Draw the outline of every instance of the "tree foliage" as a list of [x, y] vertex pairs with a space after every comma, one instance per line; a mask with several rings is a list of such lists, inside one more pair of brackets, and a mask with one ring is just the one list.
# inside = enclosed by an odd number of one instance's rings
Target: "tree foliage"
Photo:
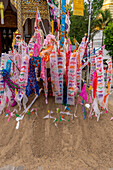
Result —
[[101, 10], [99, 10], [98, 13], [99, 17], [95, 20], [97, 28], [98, 26], [100, 30], [104, 30], [107, 25], [108, 27], [108, 25], [112, 20], [111, 14], [109, 9], [107, 9], [103, 11]]
[[[70, 11], [70, 19], [71, 21], [70, 32], [69, 36], [74, 38], [75, 37], [79, 43], [81, 42], [82, 38], [84, 35], [84, 34], [88, 32], [88, 26], [89, 18], [89, 14], [90, 0], [88, 0], [88, 1], [84, 3], [84, 16], [74, 16], [72, 11], [71, 13]], [[94, 29], [95, 25], [94, 19], [95, 20], [97, 16], [97, 12], [100, 8], [101, 9], [103, 2], [103, 0], [93, 0], [92, 5], [92, 10], [91, 14], [92, 12], [91, 21], [91, 33], [93, 29]]]
[[[99, 18], [95, 19], [96, 26], [95, 24], [96, 28], [98, 28], [98, 30], [104, 30], [106, 26], [108, 26], [109, 23], [113, 21], [112, 20], [111, 14], [109, 10], [110, 9], [107, 9], [103, 11], [101, 10], [98, 11], [98, 17]], [[102, 45], [103, 47], [103, 43], [104, 37], [102, 34]]]
[[113, 59], [113, 23], [109, 23], [107, 27], [105, 27], [104, 32], [105, 37], [104, 41], [105, 47], [108, 52], [109, 55], [112, 56]]

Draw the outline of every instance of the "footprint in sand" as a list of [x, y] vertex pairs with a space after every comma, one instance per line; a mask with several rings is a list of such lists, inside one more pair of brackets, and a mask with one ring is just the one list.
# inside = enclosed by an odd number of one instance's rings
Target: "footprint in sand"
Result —
[[63, 150], [61, 151], [65, 152], [68, 151], [72, 151], [73, 143], [73, 138], [72, 133], [71, 135], [68, 128], [64, 126], [63, 129], [63, 133], [62, 144]]
[[73, 151], [74, 148], [75, 152], [79, 147], [82, 140], [83, 134], [80, 126], [72, 127], [76, 129], [75, 130], [74, 134], [72, 133], [70, 133], [70, 131], [68, 127], [64, 126], [63, 128], [63, 132], [62, 145], [64, 153], [66, 151]]

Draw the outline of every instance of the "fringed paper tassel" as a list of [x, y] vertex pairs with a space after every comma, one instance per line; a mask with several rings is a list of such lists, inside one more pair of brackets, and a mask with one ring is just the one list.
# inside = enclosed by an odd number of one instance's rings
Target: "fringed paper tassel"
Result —
[[74, 117], [76, 118], [77, 116], [76, 117], [77, 107], [77, 103], [75, 107]]
[[82, 103], [82, 109], [84, 116], [84, 120], [86, 118], [85, 113], [85, 100], [83, 98]]
[[93, 107], [95, 114], [96, 118], [97, 116], [97, 121], [99, 121], [100, 115], [101, 114], [103, 113], [101, 112], [100, 111], [98, 107], [98, 101], [96, 97], [95, 98], [93, 102]]
[[7, 105], [6, 113], [9, 114], [8, 123], [10, 120], [11, 116], [11, 112], [9, 110], [9, 99], [10, 98], [6, 97], [6, 101]]

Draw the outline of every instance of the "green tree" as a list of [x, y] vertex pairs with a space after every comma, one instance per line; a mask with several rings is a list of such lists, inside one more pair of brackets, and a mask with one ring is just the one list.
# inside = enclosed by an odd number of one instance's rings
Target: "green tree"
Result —
[[[99, 10], [97, 14], [98, 14], [98, 17], [95, 21], [96, 25], [99, 31], [100, 30], [104, 30], [106, 26], [108, 26], [109, 23], [112, 22], [111, 14], [109, 10], [110, 9], [107, 9], [103, 11], [101, 10]], [[104, 34], [102, 34], [102, 45], [103, 47]]]
[[74, 38], [75, 37], [79, 43], [81, 42], [82, 38], [84, 35], [84, 34], [88, 32], [88, 7], [87, 3], [85, 3], [84, 14], [84, 16], [77, 16], [73, 15], [73, 11], [70, 12], [70, 22], [71, 20], [70, 31], [69, 36]]
[[105, 27], [104, 32], [104, 37], [105, 35], [104, 41], [105, 47], [108, 52], [109, 55], [112, 56], [113, 59], [113, 23], [109, 23], [108, 26]]
[[[75, 37], [79, 43], [81, 42], [82, 38], [84, 35], [84, 34], [88, 32], [88, 26], [89, 16], [89, 12], [90, 0], [88, 0], [88, 1], [84, 3], [84, 16], [73, 16], [73, 12], [71, 10], [70, 15], [71, 24], [70, 28], [70, 32], [69, 36], [71, 37]], [[95, 25], [94, 19], [95, 20], [97, 16], [97, 12], [100, 8], [101, 9], [103, 2], [103, 0], [93, 0], [92, 5], [92, 9], [91, 24], [91, 32], [94, 31]]]

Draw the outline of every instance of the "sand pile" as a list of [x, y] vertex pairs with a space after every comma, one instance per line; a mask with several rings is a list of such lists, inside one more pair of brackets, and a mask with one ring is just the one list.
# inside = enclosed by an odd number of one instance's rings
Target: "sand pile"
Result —
[[[72, 121], [68, 122], [63, 121], [58, 124], [58, 128], [56, 128], [51, 119], [43, 120], [42, 118], [47, 115], [47, 111], [49, 110], [55, 111], [58, 106], [62, 112], [65, 106], [56, 104], [55, 105], [54, 98], [49, 98], [49, 104], [46, 106], [44, 97], [42, 93], [33, 106], [33, 107], [38, 109], [38, 118], [35, 114], [29, 119], [27, 114], [21, 122], [20, 120], [20, 126], [18, 130], [16, 130], [16, 121], [14, 117], [8, 122], [4, 115], [0, 115], [0, 167], [7, 165], [21, 166], [25, 166], [29, 170], [80, 170], [88, 170], [92, 169], [101, 170], [113, 168], [113, 154], [112, 150], [113, 140], [113, 122], [110, 121], [112, 110], [112, 106], [109, 106], [110, 114], [105, 114], [101, 116], [98, 123], [95, 117], [91, 121], [87, 115], [85, 120], [83, 120], [83, 115], [81, 111], [81, 106], [78, 106], [77, 115], [78, 117]], [[74, 107], [70, 107], [72, 112], [74, 112]], [[30, 102], [34, 97], [33, 94], [30, 98]]]

